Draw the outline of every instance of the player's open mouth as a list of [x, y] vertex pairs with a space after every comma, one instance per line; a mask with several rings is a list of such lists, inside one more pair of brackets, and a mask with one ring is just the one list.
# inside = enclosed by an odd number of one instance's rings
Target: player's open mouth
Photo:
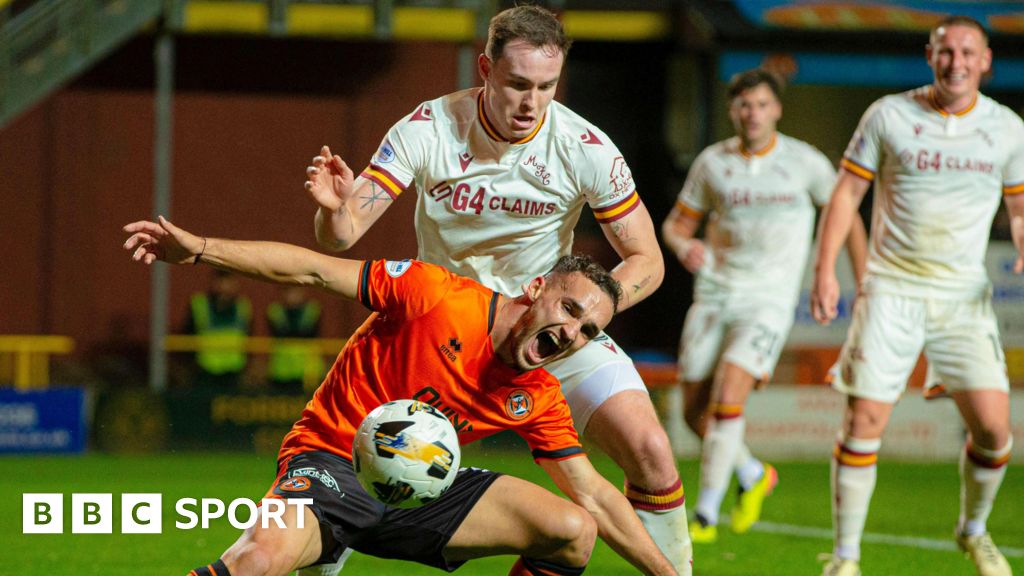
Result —
[[531, 351], [535, 361], [539, 363], [561, 352], [563, 348], [560, 344], [559, 340], [554, 333], [547, 331], [543, 331], [538, 334], [534, 341]]
[[515, 115], [512, 119], [513, 128], [519, 130], [527, 129], [532, 127], [535, 119], [531, 116]]

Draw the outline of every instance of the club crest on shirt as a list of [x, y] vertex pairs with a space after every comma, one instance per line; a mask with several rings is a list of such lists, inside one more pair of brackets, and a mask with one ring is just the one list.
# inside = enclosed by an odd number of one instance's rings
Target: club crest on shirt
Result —
[[515, 389], [507, 397], [505, 403], [505, 410], [508, 417], [514, 420], [521, 420], [526, 418], [532, 413], [533, 407], [533, 399], [528, 391], [521, 389]]
[[404, 274], [411, 266], [412, 260], [408, 259], [398, 261], [386, 261], [384, 267], [390, 277], [397, 278]]
[[387, 164], [394, 161], [396, 154], [389, 140], [385, 139], [374, 156], [372, 161], [376, 164]]
[[613, 160], [609, 176], [609, 183], [614, 191], [616, 196], [633, 191], [633, 178], [630, 170], [623, 157], [619, 156]]

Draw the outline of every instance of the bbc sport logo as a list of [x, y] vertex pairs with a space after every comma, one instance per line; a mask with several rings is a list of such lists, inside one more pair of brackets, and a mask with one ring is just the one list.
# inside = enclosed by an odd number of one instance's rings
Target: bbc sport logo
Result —
[[[217, 498], [181, 498], [175, 504], [176, 519], [174, 525], [177, 530], [208, 529], [212, 520], [226, 518], [233, 528], [244, 530], [260, 522], [262, 528], [268, 528], [271, 521], [281, 528], [285, 527], [283, 518], [288, 506], [294, 506], [298, 512], [296, 526], [301, 529], [305, 523], [304, 507], [314, 504], [310, 498], [287, 499], [263, 498], [259, 505], [247, 498], [238, 498], [227, 504]], [[70, 498], [71, 534], [113, 534], [115, 513], [113, 493], [73, 493]], [[158, 493], [126, 493], [120, 495], [120, 534], [161, 534], [163, 530], [163, 496]], [[23, 493], [23, 534], [63, 534], [65, 529], [64, 516], [65, 495], [61, 493]]]

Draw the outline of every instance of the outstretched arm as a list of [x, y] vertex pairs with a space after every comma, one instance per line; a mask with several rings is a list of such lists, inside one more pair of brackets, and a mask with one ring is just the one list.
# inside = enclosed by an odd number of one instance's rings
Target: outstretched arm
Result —
[[664, 263], [650, 214], [642, 203], [627, 216], [613, 222], [600, 224], [604, 234], [622, 260], [612, 271], [612, 275], [622, 284], [623, 297], [618, 308], [620, 312], [638, 303], [655, 291], [660, 285], [664, 276]]
[[585, 455], [558, 461], [550, 460], [539, 460], [540, 464], [560, 489], [576, 503], [588, 511], [597, 522], [600, 537], [620, 555], [645, 574], [652, 575], [675, 575], [675, 570], [651, 539], [624, 495], [595, 470], [589, 459]]
[[323, 146], [319, 155], [313, 158], [312, 163], [306, 170], [307, 179], [304, 185], [305, 189], [318, 206], [315, 218], [315, 233], [318, 242], [323, 248], [334, 251], [346, 250], [356, 243], [392, 203], [392, 197], [375, 182], [361, 177], [357, 177], [340, 156], [332, 154], [328, 146]]
[[[811, 296], [811, 312], [817, 322], [826, 325], [838, 315], [837, 306], [840, 292], [835, 270], [837, 257], [843, 242], [849, 236], [855, 220], [860, 220], [857, 210], [870, 185], [869, 181], [842, 168], [829, 202], [823, 210], [818, 235], [819, 242], [816, 256]], [[858, 263], [854, 262], [855, 274]]]
[[123, 246], [132, 254], [132, 259], [148, 265], [158, 260], [174, 264], [206, 264], [269, 282], [315, 286], [348, 299], [356, 299], [362, 261], [331, 257], [293, 245], [273, 242], [243, 241], [199, 237], [176, 226], [161, 216], [157, 222], [139, 221], [124, 226], [123, 230], [131, 235]]
[[703, 241], [693, 238], [700, 224], [700, 219], [680, 209], [678, 202], [663, 223], [662, 228], [662, 237], [664, 242], [675, 254], [680, 263], [691, 273], [695, 273], [703, 266], [705, 259], [705, 249]]

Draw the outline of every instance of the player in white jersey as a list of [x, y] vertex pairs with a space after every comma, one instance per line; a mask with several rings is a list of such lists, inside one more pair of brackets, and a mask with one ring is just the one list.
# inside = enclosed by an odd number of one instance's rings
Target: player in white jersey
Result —
[[[866, 275], [845, 346], [833, 373], [835, 387], [848, 395], [848, 406], [833, 458], [833, 514], [836, 542], [826, 575], [859, 575], [860, 540], [876, 478], [877, 455], [885, 426], [922, 349], [929, 362], [929, 384], [943, 386], [956, 403], [969, 433], [960, 461], [961, 493], [956, 539], [983, 576], [1011, 575], [1010, 567], [987, 533], [986, 522], [1005, 472], [1012, 446], [1006, 369], [991, 301], [991, 288], [983, 263], [991, 224], [1001, 196], [1010, 215], [1013, 239], [1019, 250], [1024, 239], [1024, 123], [1014, 112], [979, 93], [980, 80], [992, 64], [986, 31], [973, 19], [954, 15], [933, 28], [926, 55], [935, 77], [931, 85], [880, 99], [866, 111], [842, 161], [842, 171], [825, 214], [812, 295], [812, 314], [823, 324], [835, 317], [838, 294], [834, 265], [839, 242], [871, 182], [875, 182], [871, 238]], [[1015, 271], [1024, 271], [1024, 260], [1017, 258]]]
[[[676, 204], [662, 226], [663, 238], [685, 268], [696, 275], [694, 302], [687, 314], [680, 345], [679, 376], [685, 400], [682, 412], [686, 423], [703, 441], [700, 491], [690, 532], [695, 543], [716, 541], [720, 506], [734, 470], [740, 491], [731, 514], [731, 527], [735, 533], [745, 533], [760, 517], [762, 502], [779, 481], [775, 468], [755, 458], [744, 443], [744, 406], [752, 389], [769, 381], [794, 318], [800, 284], [811, 243], [816, 207], [826, 205], [836, 174], [829, 160], [813, 146], [777, 132], [776, 125], [781, 116], [781, 82], [767, 70], [754, 69], [733, 76], [728, 88], [729, 114], [737, 135], [706, 148], [693, 163]], [[863, 224], [851, 236], [851, 255], [865, 253]], [[694, 237], [706, 214], [708, 223], [704, 242]], [[678, 404], [669, 412], [679, 414]]]
[[[626, 292], [620, 310], [637, 303], [659, 286], [665, 270], [650, 216], [637, 194], [627, 163], [606, 134], [553, 99], [569, 43], [558, 20], [547, 10], [534, 6], [521, 6], [501, 12], [492, 19], [487, 47], [477, 62], [485, 86], [458, 92], [423, 103], [390, 130], [367, 167], [358, 178], [326, 146], [308, 169], [306, 188], [319, 206], [316, 223], [318, 241], [327, 248], [348, 249], [411, 184], [418, 192], [415, 222], [420, 260], [440, 264], [507, 294], [521, 294], [523, 284], [549, 268], [554, 258], [572, 251], [573, 231], [584, 205], [589, 205], [609, 241], [623, 261], [612, 271]], [[626, 471], [626, 494], [652, 537], [680, 573], [690, 574], [691, 555], [682, 487], [667, 437], [660, 425], [645, 387], [631, 360], [604, 334], [569, 361], [549, 368], [560, 379], [577, 428], [612, 457]]]

